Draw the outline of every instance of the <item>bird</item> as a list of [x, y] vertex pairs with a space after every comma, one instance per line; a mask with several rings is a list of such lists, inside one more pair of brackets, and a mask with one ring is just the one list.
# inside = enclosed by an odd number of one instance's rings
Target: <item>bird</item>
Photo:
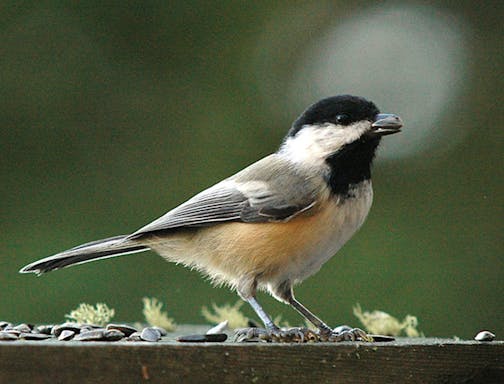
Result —
[[[102, 259], [152, 250], [168, 261], [175, 262], [200, 271], [211, 279], [213, 283], [227, 285], [249, 304], [264, 324], [264, 328], [254, 327], [237, 330], [237, 340], [245, 341], [258, 338], [269, 341], [302, 341], [308, 338], [325, 341], [366, 340], [366, 333], [358, 328], [332, 328], [314, 314], [294, 296], [294, 287], [317, 272], [362, 226], [372, 205], [373, 193], [371, 178], [371, 166], [382, 137], [399, 132], [404, 124], [398, 115], [380, 112], [374, 103], [362, 97], [344, 94], [324, 98], [309, 106], [292, 124], [277, 151], [259, 160], [233, 175], [204, 190], [145, 226], [130, 234], [111, 237], [86, 243], [26, 265], [19, 272], [41, 274], [58, 269]], [[289, 305], [314, 326], [316, 331], [304, 328], [281, 329], [257, 300], [257, 291], [266, 291], [279, 301]]]

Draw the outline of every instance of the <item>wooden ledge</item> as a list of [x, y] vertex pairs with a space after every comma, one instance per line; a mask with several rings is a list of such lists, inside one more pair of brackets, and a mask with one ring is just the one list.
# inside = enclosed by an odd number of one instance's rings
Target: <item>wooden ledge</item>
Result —
[[[122, 341], [118, 342], [26, 341], [0, 342], [0, 383], [170, 383], [178, 381], [194, 383], [271, 383], [292, 382], [296, 384], [313, 383], [504, 383], [504, 341], [483, 342], [457, 341], [450, 339], [419, 338], [415, 339], [401, 338], [394, 342], [382, 343], [319, 343], [315, 344], [225, 343], [179, 343], [169, 337], [158, 343]], [[183, 327], [191, 333], [202, 329]]]

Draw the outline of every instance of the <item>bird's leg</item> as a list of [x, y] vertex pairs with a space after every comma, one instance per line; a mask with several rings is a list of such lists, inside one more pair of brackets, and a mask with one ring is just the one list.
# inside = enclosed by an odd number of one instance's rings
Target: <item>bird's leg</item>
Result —
[[288, 303], [306, 319], [318, 328], [321, 334], [323, 333], [327, 334], [332, 332], [332, 329], [325, 323], [315, 315], [302, 304], [296, 300], [294, 296], [291, 294], [288, 299]]
[[[256, 278], [243, 278], [238, 285], [237, 290], [240, 296], [249, 303], [255, 312], [264, 324], [265, 328], [256, 328], [258, 327], [238, 329], [235, 334], [235, 341], [241, 342], [244, 341], [257, 341], [259, 340], [271, 342], [302, 342], [307, 341], [307, 332], [296, 329], [283, 330], [278, 327], [264, 310], [257, 300], [256, 297], [256, 290], [257, 282]], [[315, 336], [310, 330], [305, 330], [312, 333], [312, 340]]]
[[251, 306], [255, 312], [264, 324], [265, 328], [252, 327], [248, 328], [244, 328], [236, 330], [235, 337], [235, 341], [239, 342], [250, 341], [264, 340], [265, 341], [272, 341], [273, 338], [280, 333], [280, 328], [276, 326], [271, 318], [264, 310], [257, 300], [255, 296], [252, 296], [244, 298]]
[[319, 329], [318, 338], [321, 341], [332, 341], [336, 342], [341, 341], [354, 341], [358, 340], [367, 341], [372, 341], [371, 337], [367, 335], [364, 331], [358, 328], [352, 328], [345, 326], [338, 327], [333, 330], [324, 322], [315, 315], [302, 304], [295, 299], [290, 283], [286, 282], [279, 287], [275, 294], [287, 302], [306, 319]]
[[276, 325], [274, 323], [270, 316], [266, 313], [262, 307], [258, 302], [255, 296], [250, 297], [245, 300], [251, 305], [251, 306], [255, 312], [259, 317], [264, 324], [267, 330], [272, 331], [279, 331], [279, 327]]
[[267, 339], [273, 333], [277, 333], [281, 330], [276, 326], [271, 318], [264, 310], [257, 300], [256, 295], [257, 281], [254, 276], [245, 276], [238, 282], [237, 291], [241, 298], [249, 303], [255, 312], [267, 328], [263, 329], [255, 327], [238, 329], [235, 334], [235, 341], [241, 342], [242, 341], [251, 341], [259, 339]]
[[263, 309], [254, 296], [245, 299], [251, 306], [259, 317], [263, 322], [266, 328], [245, 328], [237, 330], [235, 336], [235, 341], [241, 342], [244, 341], [255, 341], [259, 340], [271, 342], [302, 342], [317, 339], [316, 335], [311, 330], [304, 328], [293, 328], [285, 330], [281, 329], [275, 324], [271, 318]]
[[368, 335], [362, 330], [358, 328], [352, 328], [345, 326], [338, 327], [333, 330], [329, 326], [316, 316], [292, 296], [290, 297], [289, 304], [295, 309], [305, 318], [318, 328], [320, 341], [356, 341], [354, 340], [372, 341]]

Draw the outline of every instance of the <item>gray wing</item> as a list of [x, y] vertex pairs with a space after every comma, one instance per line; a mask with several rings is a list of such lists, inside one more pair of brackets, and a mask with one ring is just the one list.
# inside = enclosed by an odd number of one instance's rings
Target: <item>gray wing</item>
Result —
[[292, 165], [280, 159], [275, 155], [271, 155], [248, 167], [239, 173], [205, 190], [129, 236], [135, 238], [145, 235], [185, 228], [203, 227], [231, 221], [252, 222], [263, 222], [286, 221], [300, 213], [310, 209], [316, 202], [316, 190], [312, 179], [294, 172]]

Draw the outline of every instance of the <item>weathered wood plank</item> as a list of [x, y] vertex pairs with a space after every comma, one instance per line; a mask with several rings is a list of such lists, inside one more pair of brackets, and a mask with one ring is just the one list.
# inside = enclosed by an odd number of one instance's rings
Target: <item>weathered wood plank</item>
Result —
[[193, 383], [275, 383], [293, 381], [297, 384], [312, 383], [504, 383], [504, 341], [486, 343], [428, 338], [424, 339], [401, 339], [390, 343], [282, 344], [248, 343], [189, 344], [172, 341], [164, 341], [157, 343], [133, 342], [98, 342], [18, 341], [0, 343], [0, 383], [143, 383], [168, 383], [182, 380]]

